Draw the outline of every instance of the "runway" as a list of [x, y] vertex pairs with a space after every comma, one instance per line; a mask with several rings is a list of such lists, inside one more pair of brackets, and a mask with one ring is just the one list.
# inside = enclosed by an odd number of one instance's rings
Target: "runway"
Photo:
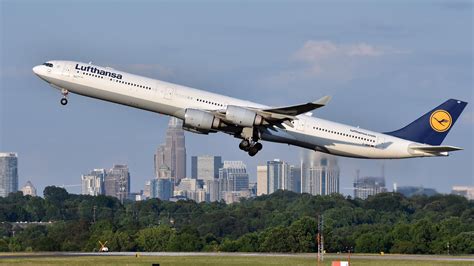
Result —
[[[316, 258], [316, 253], [240, 253], [218, 252], [113, 252], [103, 253], [81, 252], [35, 252], [33, 253], [0, 253], [0, 258], [23, 258], [68, 257], [102, 256], [124, 256], [133, 257], [137, 256], [164, 257], [203, 257], [207, 256], [212, 257], [224, 257], [228, 256], [239, 257], [283, 257], [306, 258]], [[398, 254], [387, 254], [383, 255], [373, 254], [351, 254], [351, 260], [400, 260], [423, 261], [448, 261], [452, 262], [456, 261], [463, 262], [474, 262], [474, 256], [458, 256], [436, 255], [420, 255]], [[348, 254], [325, 254], [323, 258], [330, 260], [338, 259], [339, 260], [348, 260]]]

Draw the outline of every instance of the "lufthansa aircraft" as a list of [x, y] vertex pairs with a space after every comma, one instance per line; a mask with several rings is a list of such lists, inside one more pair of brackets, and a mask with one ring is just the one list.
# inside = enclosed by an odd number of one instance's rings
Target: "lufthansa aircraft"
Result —
[[450, 99], [403, 128], [392, 132], [380, 133], [313, 117], [310, 112], [327, 104], [331, 98], [327, 95], [316, 101], [292, 106], [272, 107], [196, 89], [119, 71], [112, 68], [72, 61], [49, 61], [32, 69], [35, 74], [55, 88], [59, 89], [63, 96], [60, 103], [67, 105], [69, 92], [176, 117], [183, 120], [183, 128], [194, 133], [207, 134], [221, 131], [242, 140], [238, 147], [252, 156], [256, 155], [263, 147], [259, 140], [283, 143], [335, 155], [359, 158], [388, 159], [441, 156], [447, 156], [449, 152], [463, 149], [459, 147], [440, 145], [467, 104], [463, 101]]

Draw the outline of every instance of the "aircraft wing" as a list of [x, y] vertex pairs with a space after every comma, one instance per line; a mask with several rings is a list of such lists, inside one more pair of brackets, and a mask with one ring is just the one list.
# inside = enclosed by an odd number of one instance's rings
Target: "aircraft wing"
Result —
[[[320, 99], [316, 101], [292, 106], [279, 107], [273, 108], [263, 109], [251, 107], [247, 107], [239, 106], [252, 111], [261, 116], [265, 121], [264, 125], [280, 125], [283, 123], [291, 127], [294, 127], [289, 121], [298, 120], [296, 116], [324, 106], [328, 103], [331, 98], [330, 96], [325, 96]], [[226, 122], [231, 122], [226, 119], [226, 110], [219, 110], [217, 111], [210, 111], [217, 117]]]
[[331, 97], [332, 96], [325, 96], [320, 99], [316, 101], [298, 105], [281, 107], [266, 109], [260, 110], [266, 113], [271, 113], [289, 116], [296, 116], [313, 110], [324, 106], [330, 101]]
[[449, 152], [454, 151], [463, 150], [463, 148], [452, 146], [410, 146], [410, 148], [414, 150], [418, 150], [424, 152], [438, 153], [443, 152]]

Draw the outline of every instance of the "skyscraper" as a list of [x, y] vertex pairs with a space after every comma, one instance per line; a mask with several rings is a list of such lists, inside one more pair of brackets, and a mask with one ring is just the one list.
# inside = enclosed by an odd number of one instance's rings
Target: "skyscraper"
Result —
[[219, 156], [203, 155], [201, 156], [194, 156], [191, 158], [192, 164], [192, 179], [210, 180], [219, 179], [219, 170], [222, 166], [222, 158]]
[[354, 182], [354, 197], [357, 198], [366, 199], [370, 196], [376, 195], [376, 194], [384, 192], [388, 192], [385, 186], [385, 178], [383, 177], [358, 177], [358, 174]]
[[205, 191], [208, 195], [208, 201], [210, 202], [219, 201], [221, 198], [220, 193], [220, 189], [219, 180], [206, 180], [205, 182], [204, 180], [204, 185]]
[[313, 195], [329, 195], [333, 193], [339, 193], [339, 173], [340, 171], [338, 166], [336, 157], [318, 152], [305, 150], [303, 156], [301, 163], [301, 193], [309, 193]]
[[290, 179], [291, 177], [290, 166], [289, 164], [278, 159], [267, 162], [267, 178], [268, 194], [272, 193], [279, 189], [285, 190], [289, 190]]
[[288, 190], [298, 193], [301, 193], [301, 168], [293, 165], [290, 165], [290, 173], [291, 177], [290, 178], [290, 182], [288, 186]]
[[169, 200], [172, 196], [173, 198], [174, 185], [174, 181], [171, 176], [171, 171], [166, 165], [162, 165], [158, 170], [158, 177], [150, 181], [150, 197], [153, 198], [158, 198], [162, 200]]
[[162, 200], [168, 200], [173, 196], [174, 186], [172, 179], [156, 178], [152, 180], [151, 181], [151, 186], [150, 184], [151, 190], [151, 198], [158, 198]]
[[104, 194], [104, 182], [106, 175], [106, 170], [104, 169], [94, 169], [94, 170], [89, 173], [90, 174], [82, 175], [81, 177], [82, 189], [81, 194], [86, 195], [90, 195], [95, 196]]
[[257, 196], [268, 194], [268, 180], [267, 169], [267, 165], [259, 165], [261, 166], [257, 166]]
[[25, 185], [21, 188], [21, 190], [23, 193], [23, 195], [37, 196], [36, 189], [32, 183], [30, 182], [32, 181], [27, 181]]
[[119, 198], [123, 203], [123, 200], [127, 199], [130, 192], [130, 174], [127, 165], [115, 165], [107, 171], [106, 176], [104, 182], [105, 191], [104, 191], [107, 196], [111, 196]]
[[246, 169], [246, 165], [241, 161], [224, 161], [223, 167], [219, 169], [219, 176], [220, 192], [221, 194], [226, 191], [249, 191], [249, 176]]
[[184, 131], [182, 128], [182, 120], [172, 117], [171, 116], [168, 126], [165, 143], [159, 146], [155, 155], [154, 161], [155, 163], [155, 176], [158, 177], [158, 172], [161, 166], [165, 165], [170, 168], [172, 180], [174, 178], [174, 183], [178, 183], [181, 179], [186, 177], [186, 155], [185, 140]]
[[16, 153], [12, 153], [0, 153], [0, 197], [7, 197], [9, 193], [18, 191], [18, 157]]

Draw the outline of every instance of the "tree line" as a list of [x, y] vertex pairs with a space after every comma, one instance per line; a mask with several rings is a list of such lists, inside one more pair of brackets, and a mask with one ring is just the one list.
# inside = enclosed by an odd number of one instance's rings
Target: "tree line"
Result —
[[316, 237], [318, 230], [317, 216], [321, 214], [324, 218], [323, 232], [326, 252], [342, 252], [428, 254], [474, 254], [474, 202], [455, 195], [418, 196], [407, 198], [397, 193], [382, 193], [364, 200], [334, 194], [329, 196], [317, 196], [281, 191], [228, 205], [223, 202], [203, 203], [188, 201], [169, 202], [156, 199], [121, 204], [118, 199], [106, 196], [94, 196], [70, 194], [62, 188], [51, 186], [44, 189], [44, 197], [23, 196], [21, 192], [11, 194], [4, 198], [0, 197], [0, 251], [96, 251], [100, 248], [98, 241], [108, 241], [107, 247], [112, 251], [215, 251], [238, 252], [317, 252]]

